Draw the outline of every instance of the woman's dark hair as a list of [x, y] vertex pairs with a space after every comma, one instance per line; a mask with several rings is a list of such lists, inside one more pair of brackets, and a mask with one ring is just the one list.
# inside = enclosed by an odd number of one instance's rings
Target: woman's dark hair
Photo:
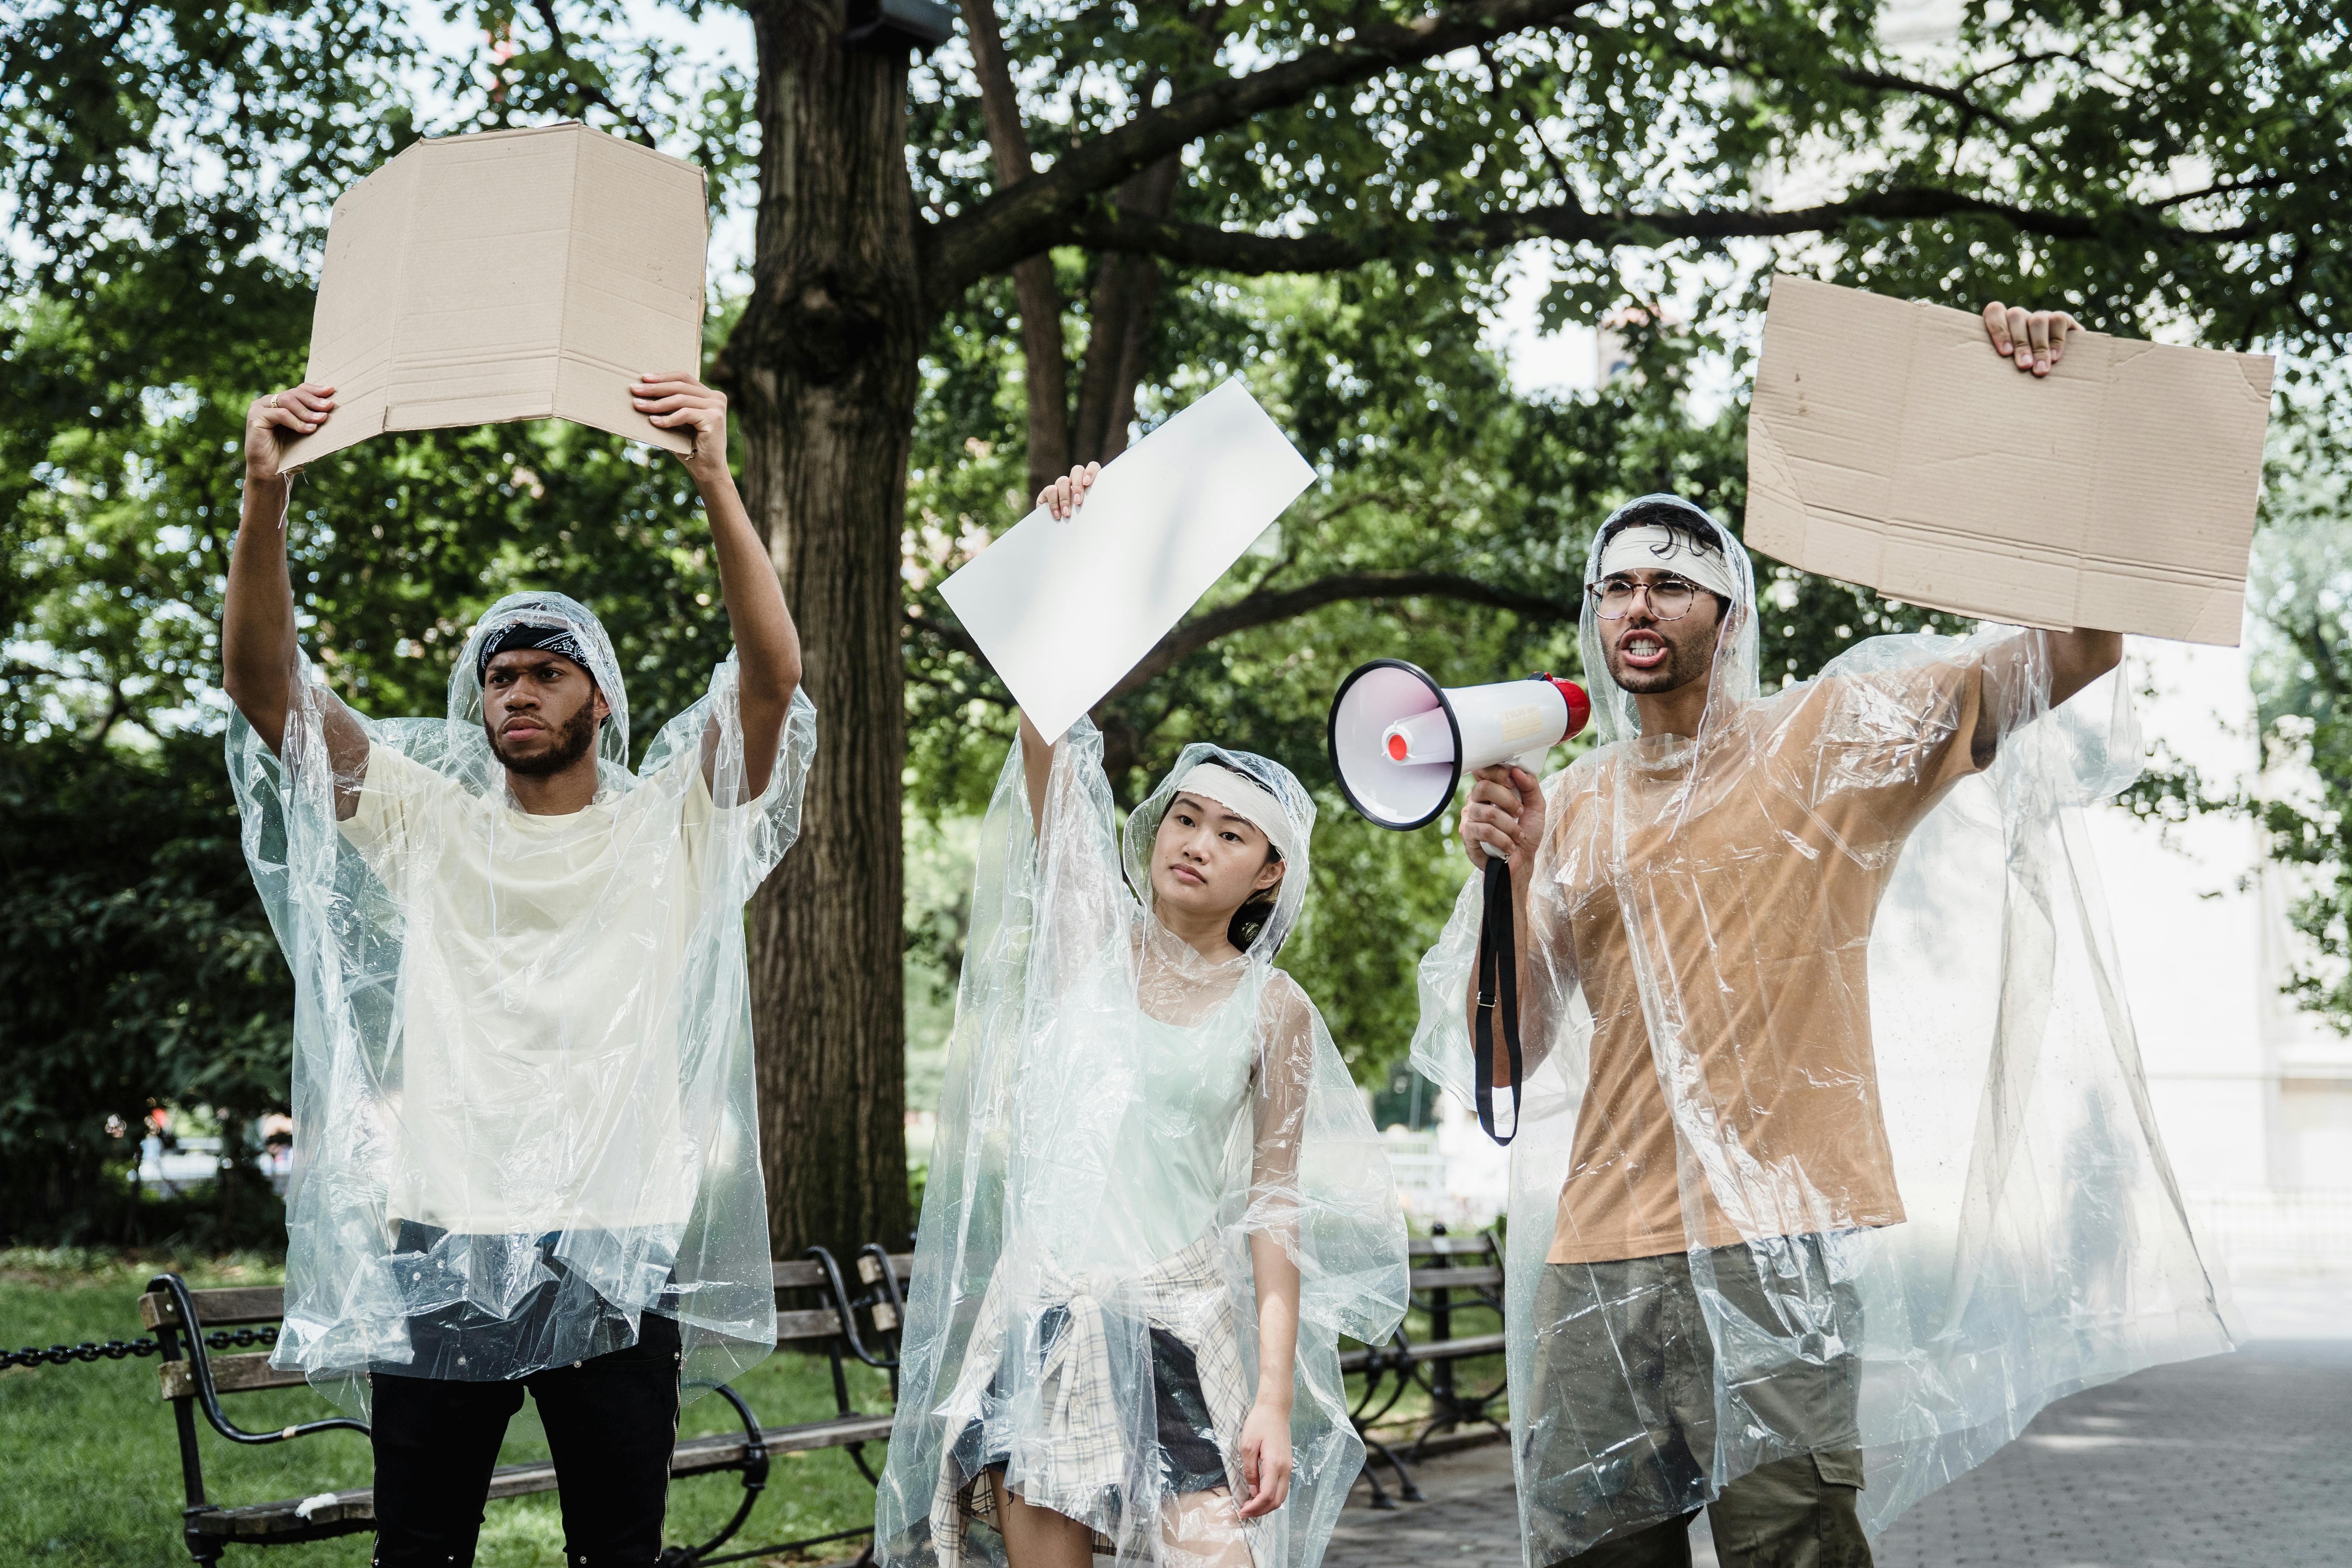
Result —
[[[1280, 887], [1279, 880], [1272, 886], [1255, 891], [1237, 908], [1229, 921], [1226, 939], [1237, 950], [1245, 951], [1264, 930], [1275, 912]], [[1279, 850], [1269, 841], [1266, 852], [1266, 865], [1282, 860]]]
[[[1275, 912], [1280, 887], [1280, 882], [1253, 892], [1235, 910], [1228, 922], [1227, 940], [1236, 950], [1245, 951], [1264, 930]], [[1280, 797], [1280, 793], [1272, 783], [1234, 763], [1213, 758], [1212, 763]], [[1269, 836], [1265, 864], [1273, 864], [1284, 858]], [[1170, 810], [1174, 805], [1171, 796]]]
[[[1629, 529], [1643, 526], [1656, 526], [1670, 530], [1695, 551], [1722, 556], [1720, 542], [1687, 508], [1662, 500], [1637, 504], [1603, 525], [1599, 543], [1604, 552], [1610, 540]], [[1732, 601], [1710, 589], [1706, 590], [1718, 603], [1718, 618], [1729, 611]]]

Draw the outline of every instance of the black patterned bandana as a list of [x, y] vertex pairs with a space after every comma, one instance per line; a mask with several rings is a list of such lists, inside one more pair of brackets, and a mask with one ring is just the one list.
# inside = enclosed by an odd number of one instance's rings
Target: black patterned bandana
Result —
[[477, 681], [486, 684], [488, 665], [499, 653], [520, 649], [547, 651], [571, 659], [593, 677], [587, 656], [568, 626], [519, 621], [509, 624], [484, 639], [477, 658]]

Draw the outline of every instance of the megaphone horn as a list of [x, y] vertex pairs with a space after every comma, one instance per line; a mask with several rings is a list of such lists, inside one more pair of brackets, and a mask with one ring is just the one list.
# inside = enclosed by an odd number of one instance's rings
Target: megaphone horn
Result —
[[1351, 806], [1376, 824], [1397, 830], [1415, 829], [1435, 819], [1448, 805], [1465, 773], [1517, 758], [1532, 768], [1539, 763], [1542, 752], [1581, 731], [1591, 715], [1588, 694], [1573, 683], [1543, 675], [1474, 687], [1444, 689], [1418, 666], [1398, 659], [1376, 659], [1356, 668], [1340, 685], [1329, 714], [1328, 741], [1334, 771]]

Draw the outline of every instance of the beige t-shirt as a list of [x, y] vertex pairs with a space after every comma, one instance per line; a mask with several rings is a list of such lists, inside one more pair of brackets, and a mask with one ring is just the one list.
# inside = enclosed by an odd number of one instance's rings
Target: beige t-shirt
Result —
[[532, 816], [510, 805], [502, 787], [479, 795], [381, 742], [372, 746], [355, 814], [340, 827], [389, 889], [403, 916], [397, 1059], [388, 1073], [391, 1126], [383, 1130], [391, 1215], [476, 1235], [679, 1225], [690, 1215], [703, 1161], [685, 1134], [678, 1029], [687, 948], [699, 916], [714, 805], [694, 752], [626, 793], [608, 792], [578, 814]]
[[[1688, 774], [1689, 742], [1633, 741], [1564, 792], [1552, 849], [1580, 980], [1594, 1020], [1586, 1087], [1549, 1262], [1596, 1262], [1684, 1251], [1687, 1245], [1676, 1154], [1684, 1147], [1696, 1179], [1706, 1244], [1899, 1223], [1904, 1216], [1879, 1100], [1870, 1026], [1867, 956], [1874, 918], [1906, 838], [1950, 785], [1978, 768], [1970, 745], [1984, 692], [1980, 662], [1832, 679], [1747, 705], [1727, 744], [1713, 743], [1679, 823], [1675, 789]], [[1642, 995], [1647, 979], [1662, 1017], [1678, 1019], [1679, 1052], [1654, 1053]], [[1693, 1111], [1690, 1142], [1679, 1142], [1660, 1075], [1674, 1076]], [[1627, 938], [1629, 918], [1642, 928], [1642, 964]], [[1612, 879], [1613, 840], [1623, 835], [1622, 874]]]

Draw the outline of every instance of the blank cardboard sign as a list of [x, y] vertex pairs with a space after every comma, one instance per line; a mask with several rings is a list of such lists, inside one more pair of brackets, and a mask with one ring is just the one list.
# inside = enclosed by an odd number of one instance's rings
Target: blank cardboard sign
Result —
[[337, 388], [334, 414], [319, 430], [284, 444], [280, 468], [300, 465], [383, 432], [558, 416], [686, 453], [691, 435], [657, 427], [631, 405], [627, 384], [641, 372], [699, 371], [707, 227], [703, 175], [696, 166], [574, 123], [419, 142], [341, 196], [333, 210], [316, 304], [307, 380]]
[[1054, 741], [1114, 688], [1314, 479], [1314, 471], [1236, 378], [1195, 401], [1104, 468], [1081, 509], [1064, 521], [1039, 507], [942, 583], [941, 594], [1043, 736]]
[[1747, 543], [1796, 567], [1872, 587], [1896, 600], [2017, 625], [2106, 629], [2226, 646], [2238, 642], [2273, 371], [2271, 356], [2181, 348], [2078, 331], [2046, 379], [2021, 374], [1990, 349], [1980, 316], [1780, 275], [1773, 279], [1748, 430]]

